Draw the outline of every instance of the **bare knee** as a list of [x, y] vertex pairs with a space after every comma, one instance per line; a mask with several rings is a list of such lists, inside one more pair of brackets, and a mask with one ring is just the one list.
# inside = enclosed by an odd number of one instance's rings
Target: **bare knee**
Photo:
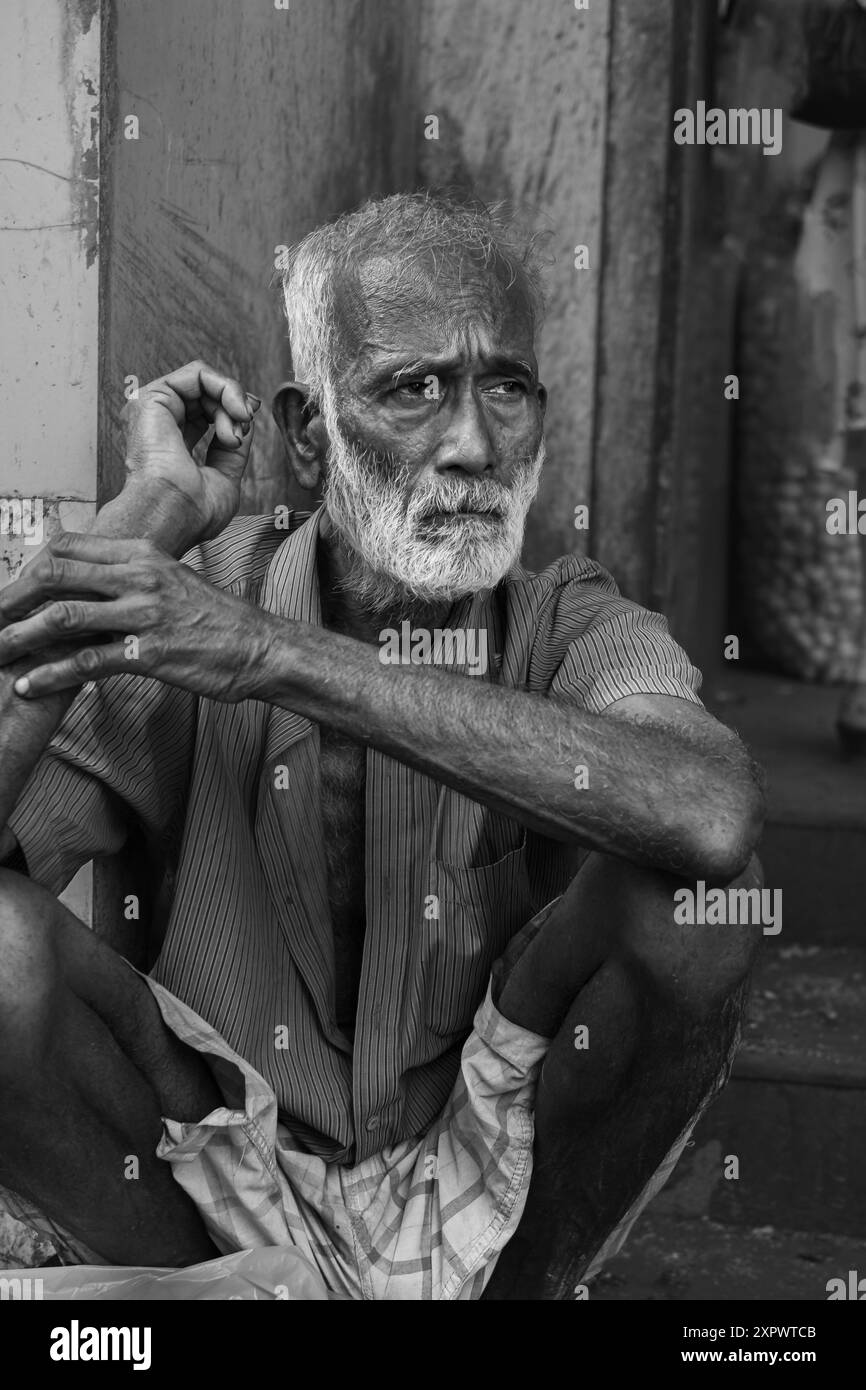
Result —
[[17, 1072], [22, 1059], [32, 1052], [50, 1022], [60, 976], [56, 937], [53, 927], [58, 905], [50, 893], [25, 877], [8, 870], [0, 870], [0, 1075], [10, 1068]]
[[[762, 927], [752, 911], [753, 899], [744, 898], [737, 890], [760, 890], [763, 880], [760, 863], [754, 856], [744, 873], [724, 889], [718, 890], [622, 862], [607, 860], [618, 868], [608, 870], [617, 920], [615, 953], [628, 965], [648, 977], [662, 994], [673, 999], [678, 1005], [702, 1012], [723, 1002], [747, 981], [762, 939]], [[716, 890], [722, 897], [708, 898]]]
[[57, 899], [45, 889], [19, 873], [6, 869], [0, 869], [0, 975], [7, 980], [11, 971], [28, 969], [28, 964], [42, 968], [44, 953], [54, 954], [52, 946], [54, 936], [52, 925], [60, 906]]

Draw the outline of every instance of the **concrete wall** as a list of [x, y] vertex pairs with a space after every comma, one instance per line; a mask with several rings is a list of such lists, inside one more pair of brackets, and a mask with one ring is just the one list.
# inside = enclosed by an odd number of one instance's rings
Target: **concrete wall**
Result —
[[[26, 499], [33, 534], [0, 534], [0, 586], [10, 581], [37, 551], [38, 532], [46, 539], [54, 529], [84, 527], [94, 514], [96, 489], [98, 351], [98, 126], [100, 79], [100, 29], [97, 0], [5, 0], [4, 41], [0, 48], [0, 208], [0, 304], [0, 417], [3, 421], [4, 450], [0, 456], [0, 500]], [[90, 874], [86, 869], [64, 895], [75, 911], [88, 918], [90, 909]]]
[[61, 0], [6, 0], [3, 26], [9, 38], [0, 47], [0, 87], [4, 113], [0, 128], [0, 198], [3, 210], [0, 266], [3, 324], [0, 336], [0, 407], [7, 444], [0, 462], [0, 495], [40, 496], [54, 509], [63, 500], [91, 505], [95, 496], [98, 277], [97, 248], [99, 29], [96, 3], [66, 4]]

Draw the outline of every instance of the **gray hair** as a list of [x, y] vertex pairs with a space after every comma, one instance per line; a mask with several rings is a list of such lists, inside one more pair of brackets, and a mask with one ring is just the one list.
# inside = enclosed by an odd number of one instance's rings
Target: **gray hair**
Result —
[[309, 386], [313, 403], [328, 410], [334, 404], [335, 368], [341, 345], [335, 290], [342, 276], [375, 257], [394, 258], [394, 271], [388, 282], [396, 296], [423, 261], [435, 268], [447, 264], [462, 268], [467, 262], [475, 270], [503, 279], [506, 290], [517, 284], [524, 289], [535, 332], [545, 311], [536, 236], [522, 233], [500, 203], [489, 207], [440, 193], [420, 192], [367, 201], [359, 208], [313, 230], [285, 256], [280, 276], [295, 377]]

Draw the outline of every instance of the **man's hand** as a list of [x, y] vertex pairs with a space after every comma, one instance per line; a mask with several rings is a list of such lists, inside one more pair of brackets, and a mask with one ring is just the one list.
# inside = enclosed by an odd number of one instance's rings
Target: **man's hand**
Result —
[[[145, 481], [164, 487], [168, 504], [175, 499], [194, 543], [218, 535], [236, 513], [239, 504], [241, 480], [246, 466], [253, 434], [253, 418], [261, 403], [258, 398], [245, 393], [238, 382], [198, 360], [142, 387], [137, 398], [129, 401], [121, 416], [126, 438], [126, 464], [129, 487]], [[195, 463], [191, 452], [212, 425], [215, 430], [202, 468]]]
[[[221, 532], [238, 509], [241, 482], [252, 439], [252, 417], [261, 402], [244, 394], [237, 382], [197, 361], [145, 387], [124, 411], [128, 479], [122, 491], [98, 511], [88, 542], [102, 551], [92, 568], [106, 570], [109, 558], [104, 546], [121, 541], [148, 540], [167, 558], [181, 556], [192, 546]], [[51, 687], [55, 693], [41, 699], [21, 699], [17, 680], [28, 681], [31, 670], [48, 665], [69, 675], [70, 663], [86, 664], [99, 649], [90, 644], [91, 657], [84, 657], [80, 641], [68, 646], [62, 641], [42, 645], [17, 661], [8, 659], [0, 670], [0, 827], [5, 824], [35, 766], [81, 684], [96, 672], [75, 670], [75, 678]], [[93, 590], [52, 589], [46, 573], [63, 555], [61, 546], [36, 557], [15, 583], [4, 589], [0, 603], [0, 625], [27, 617], [37, 623], [34, 606], [59, 596], [71, 604]], [[238, 675], [218, 672], [222, 658], [236, 656], [240, 670], [253, 632], [248, 615], [238, 638], [231, 637], [229, 650], [217, 645], [203, 664], [211, 666], [214, 683], [231, 692], [224, 698], [241, 699]], [[212, 424], [215, 433], [201, 469], [190, 453]], [[252, 610], [223, 594], [225, 607], [235, 604], [247, 615]], [[211, 590], [214, 605], [219, 591]]]
[[[0, 667], [49, 652], [52, 660], [36, 666], [15, 682], [15, 694], [34, 699], [115, 674], [141, 674], [229, 704], [254, 696], [276, 622], [270, 615], [208, 583], [189, 568], [145, 541], [114, 540], [64, 532], [51, 541], [21, 579], [0, 594], [0, 639]], [[68, 655], [56, 656], [58, 642], [76, 648]]]

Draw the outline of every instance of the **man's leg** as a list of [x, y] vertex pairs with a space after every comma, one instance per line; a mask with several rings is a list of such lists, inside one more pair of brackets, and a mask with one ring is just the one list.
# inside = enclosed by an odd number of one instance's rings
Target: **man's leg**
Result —
[[0, 871], [0, 1184], [24, 1196], [110, 1264], [183, 1266], [216, 1256], [194, 1205], [174, 1180], [169, 1165], [155, 1157], [163, 1116], [196, 1121], [222, 1102], [219, 1091], [204, 1060], [166, 1029], [153, 993], [129, 965], [43, 889], [11, 871]]
[[[567, 891], [527, 941], [517, 939], [494, 983], [494, 1001], [505, 1018], [553, 1040], [543, 1067], [537, 1091], [534, 1171], [527, 1204], [518, 1232], [505, 1249], [484, 1298], [558, 1299], [572, 1297], [583, 1270], [653, 1175], [718, 1077], [736, 1032], [761, 928], [746, 926], [678, 926], [674, 921], [674, 893], [683, 881], [593, 853]], [[734, 886], [760, 886], [760, 869], [756, 860]]]

